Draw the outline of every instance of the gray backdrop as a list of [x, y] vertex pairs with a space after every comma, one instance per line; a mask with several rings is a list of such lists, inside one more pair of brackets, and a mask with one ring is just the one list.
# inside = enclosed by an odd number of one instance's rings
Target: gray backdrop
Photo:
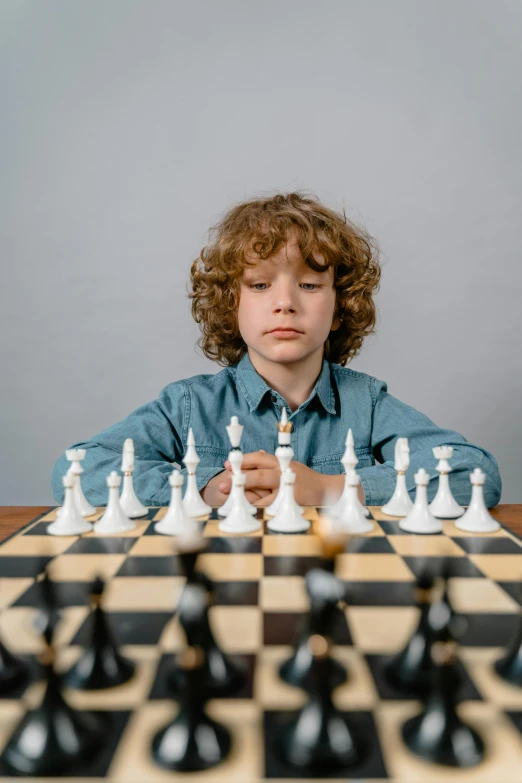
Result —
[[500, 463], [504, 503], [521, 503], [521, 265], [519, 244], [522, 118], [522, 4], [517, 0], [328, 0], [322, 3], [291, 0], [182, 2], [153, 0], [0, 0], [0, 82], [1, 434], [0, 504], [51, 504], [50, 471], [61, 450], [121, 419], [177, 378], [220, 370], [193, 347], [198, 335], [186, 295], [189, 265], [205, 241], [207, 229], [232, 203], [261, 194], [307, 188], [337, 210], [345, 199], [348, 217], [365, 224], [381, 244], [383, 268], [377, 335], [368, 339], [351, 366], [386, 380], [391, 393], [494, 453]]

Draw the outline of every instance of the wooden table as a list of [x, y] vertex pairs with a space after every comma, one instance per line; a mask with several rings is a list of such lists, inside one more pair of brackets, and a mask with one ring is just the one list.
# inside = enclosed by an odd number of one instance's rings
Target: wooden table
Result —
[[[43, 506], [30, 506], [14, 507], [6, 506], [0, 508], [0, 541], [19, 529], [28, 522], [53, 507]], [[490, 511], [497, 520], [508, 528], [522, 538], [522, 504], [501, 504]]]

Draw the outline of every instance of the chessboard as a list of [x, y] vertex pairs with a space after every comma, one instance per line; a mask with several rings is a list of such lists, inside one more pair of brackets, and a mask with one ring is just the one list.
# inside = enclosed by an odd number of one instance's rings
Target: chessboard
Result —
[[[280, 718], [298, 710], [306, 700], [304, 692], [279, 680], [278, 665], [290, 655], [308, 606], [303, 575], [320, 561], [319, 523], [327, 509], [305, 508], [305, 515], [313, 523], [308, 533], [300, 535], [270, 534], [265, 528], [249, 535], [230, 536], [219, 532], [216, 509], [204, 526], [209, 545], [196, 566], [216, 582], [216, 598], [210, 614], [214, 632], [224, 651], [247, 666], [248, 678], [242, 690], [231, 698], [211, 700], [207, 708], [210, 715], [230, 728], [233, 740], [232, 752], [223, 763], [203, 773], [170, 773], [155, 765], [149, 752], [153, 735], [175, 715], [177, 705], [168, 692], [166, 676], [172, 655], [186, 644], [174, 611], [185, 582], [175, 552], [175, 539], [154, 533], [154, 522], [162, 518], [166, 508], [151, 508], [135, 529], [122, 535], [46, 536], [47, 525], [55, 519], [55, 509], [38, 517], [0, 545], [0, 635], [9, 649], [30, 663], [35, 677], [25, 689], [0, 698], [0, 753], [25, 711], [37, 706], [44, 692], [37, 661], [43, 643], [32, 626], [39, 600], [39, 582], [46, 567], [55, 584], [62, 615], [56, 638], [58, 668], [66, 670], [79, 658], [89, 633], [88, 587], [97, 574], [107, 581], [103, 605], [122, 652], [138, 663], [133, 680], [111, 690], [84, 692], [67, 689], [64, 696], [75, 709], [106, 711], [112, 733], [86, 768], [66, 779], [131, 783], [177, 780], [253, 783], [259, 781], [305, 780], [272, 753]], [[378, 507], [369, 507], [376, 527], [369, 535], [350, 537], [346, 552], [337, 556], [336, 574], [348, 587], [348, 604], [333, 635], [333, 655], [347, 667], [350, 679], [333, 693], [336, 706], [349, 715], [364, 737], [367, 751], [363, 762], [327, 778], [405, 782], [478, 781], [513, 783], [522, 779], [522, 691], [497, 677], [492, 666], [515, 633], [521, 605], [522, 542], [505, 528], [483, 537], [461, 532], [451, 521], [443, 522], [443, 534], [415, 536], [401, 532], [397, 519], [384, 515]], [[487, 752], [481, 765], [463, 771], [432, 765], [411, 754], [401, 741], [401, 723], [421, 709], [419, 700], [405, 698], [386, 683], [382, 667], [407, 642], [418, 617], [411, 587], [427, 559], [435, 566], [448, 556], [453, 564], [450, 593], [454, 608], [467, 619], [467, 629], [460, 640], [459, 665], [463, 679], [459, 712], [483, 737]], [[5, 769], [0, 769], [1, 778], [10, 779]], [[306, 780], [326, 779], [308, 774]]]

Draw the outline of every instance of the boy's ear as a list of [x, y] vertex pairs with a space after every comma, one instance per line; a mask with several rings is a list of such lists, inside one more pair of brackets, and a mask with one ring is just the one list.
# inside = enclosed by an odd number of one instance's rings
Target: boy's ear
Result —
[[337, 316], [333, 318], [333, 321], [331, 327], [331, 331], [335, 331], [340, 327], [342, 320], [342, 319]]

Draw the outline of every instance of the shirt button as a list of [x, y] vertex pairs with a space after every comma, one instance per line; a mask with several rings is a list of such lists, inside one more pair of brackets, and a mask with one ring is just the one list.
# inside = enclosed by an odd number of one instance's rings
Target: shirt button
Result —
[[271, 393], [273, 394], [270, 395], [271, 397], [272, 402], [277, 402], [277, 398], [275, 394]]

